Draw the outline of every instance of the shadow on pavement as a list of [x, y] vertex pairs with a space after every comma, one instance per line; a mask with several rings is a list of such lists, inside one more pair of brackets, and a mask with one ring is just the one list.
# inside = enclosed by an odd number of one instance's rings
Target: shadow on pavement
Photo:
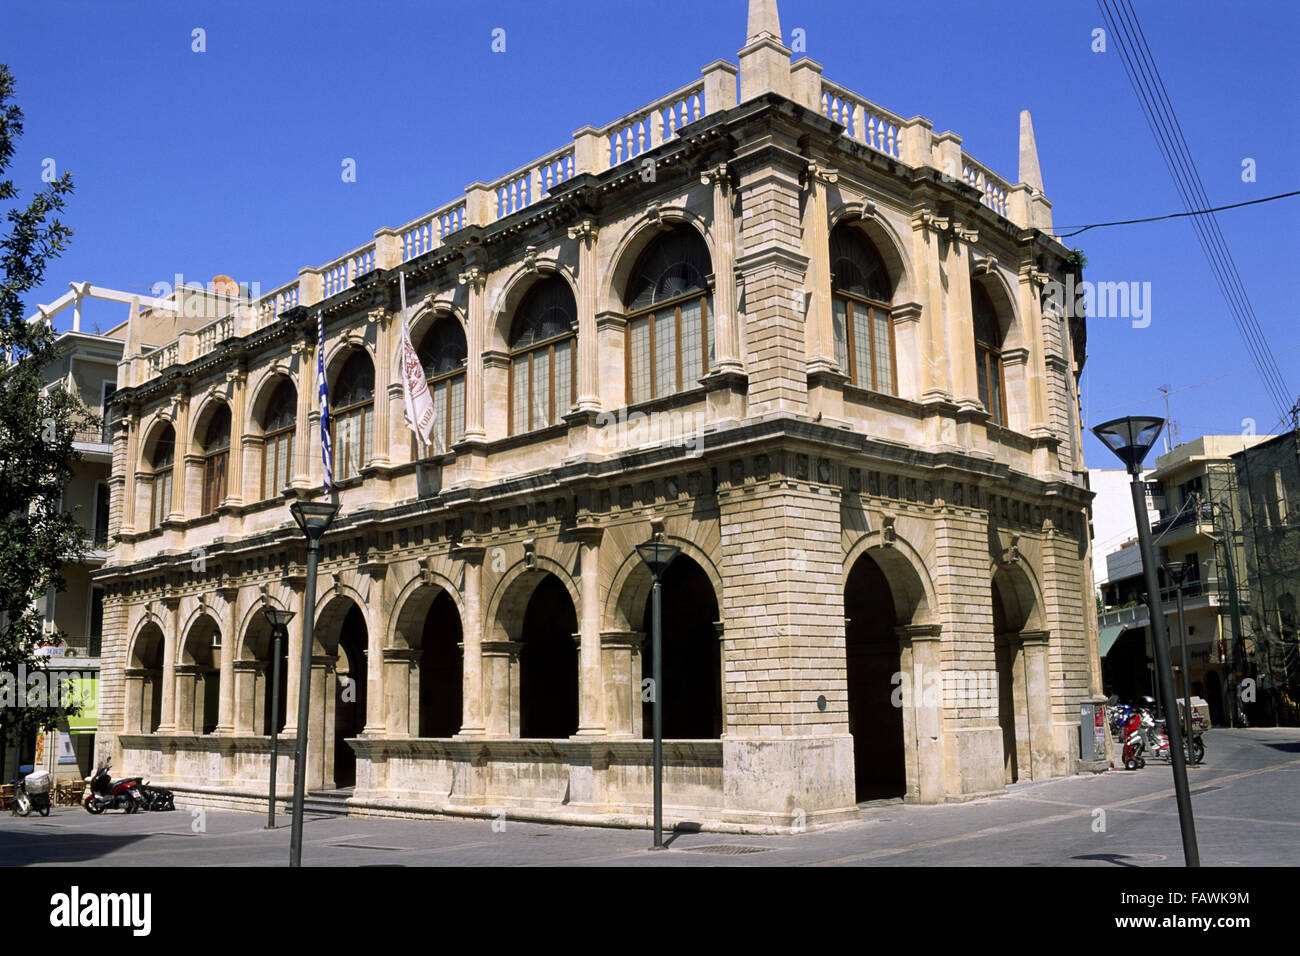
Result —
[[71, 863], [95, 860], [115, 851], [147, 839], [150, 834], [91, 834], [80, 832], [64, 834], [33, 830], [29, 832], [6, 829], [0, 832], [0, 866], [26, 866], [35, 863]]

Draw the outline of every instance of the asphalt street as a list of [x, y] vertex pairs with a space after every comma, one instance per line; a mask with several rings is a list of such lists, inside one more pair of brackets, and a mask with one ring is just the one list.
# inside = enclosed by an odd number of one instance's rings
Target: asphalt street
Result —
[[[671, 834], [667, 852], [651, 852], [648, 830], [546, 825], [510, 821], [441, 819], [418, 820], [309, 816], [304, 825], [303, 863], [307, 866], [1025, 866], [1174, 867], [1184, 863], [1170, 767], [1153, 760], [1140, 772], [1119, 771], [1010, 786], [1006, 794], [965, 803], [919, 806], [898, 803], [863, 806], [860, 820], [817, 831], [778, 836], [699, 832]], [[281, 815], [277, 830], [264, 830], [265, 815], [181, 808], [171, 813], [90, 816], [83, 809], [58, 807], [47, 818], [0, 815], [0, 866], [282, 866], [288, 862], [289, 816]], [[1201, 859], [1204, 866], [1294, 866], [1300, 863], [1300, 728], [1211, 730], [1206, 763], [1189, 771]]]

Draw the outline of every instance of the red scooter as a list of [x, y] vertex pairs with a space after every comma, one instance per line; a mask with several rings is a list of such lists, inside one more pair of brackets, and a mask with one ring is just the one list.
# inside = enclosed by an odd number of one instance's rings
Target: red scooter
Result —
[[1135, 708], [1130, 712], [1121, 729], [1121, 735], [1123, 742], [1123, 751], [1122, 756], [1125, 768], [1129, 770], [1141, 769], [1146, 765], [1142, 754], [1145, 748], [1145, 743], [1142, 722], [1142, 712]]
[[89, 813], [97, 815], [109, 809], [122, 809], [129, 814], [136, 812], [148, 802], [141, 793], [142, 777], [126, 778], [114, 781], [110, 779], [109, 770], [111, 759], [107, 759], [101, 763], [92, 777], [87, 778], [82, 800], [82, 804]]

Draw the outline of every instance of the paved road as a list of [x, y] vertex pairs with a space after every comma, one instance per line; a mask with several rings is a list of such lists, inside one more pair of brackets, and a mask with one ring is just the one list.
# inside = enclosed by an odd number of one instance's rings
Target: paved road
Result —
[[[862, 810], [861, 820], [818, 832], [780, 837], [698, 833], [674, 835], [668, 852], [649, 852], [649, 831], [541, 825], [507, 821], [503, 831], [494, 831], [491, 820], [389, 820], [352, 817], [308, 817], [304, 829], [303, 864], [341, 866], [604, 866], [985, 865], [1129, 867], [1182, 865], [1182, 852], [1170, 769], [1154, 761], [1141, 771], [1084, 776], [1013, 786], [1006, 795], [966, 803], [935, 806], [875, 805]], [[0, 816], [0, 865], [127, 865], [206, 866], [285, 865], [288, 857], [288, 818], [277, 831], [264, 831], [264, 815], [190, 810], [128, 817], [118, 811], [93, 818], [78, 808], [55, 808], [48, 819]], [[1300, 865], [1300, 729], [1213, 730], [1207, 737], [1208, 764], [1190, 771], [1202, 864], [1206, 866]]]

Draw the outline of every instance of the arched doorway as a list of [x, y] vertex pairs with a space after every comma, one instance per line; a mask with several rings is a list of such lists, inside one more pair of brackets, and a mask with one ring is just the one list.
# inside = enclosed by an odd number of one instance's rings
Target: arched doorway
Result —
[[128, 692], [138, 708], [133, 717], [137, 722], [133, 728], [139, 733], [155, 733], [161, 723], [163, 688], [164, 635], [160, 627], [152, 622], [143, 627], [136, 641], [127, 675]]
[[251, 618], [241, 650], [233, 662], [234, 690], [234, 717], [236, 732], [269, 736], [273, 731], [278, 734], [284, 730], [287, 716], [288, 640], [282, 638], [279, 649], [279, 695], [278, 706], [274, 700], [274, 642], [271, 628], [264, 615], [258, 612]]
[[524, 613], [519, 656], [520, 682], [520, 738], [566, 739], [576, 733], [578, 726], [578, 650], [575, 637], [578, 627], [576, 611], [570, 595], [558, 578], [547, 572], [533, 591]]
[[1042, 625], [1042, 616], [1036, 591], [1023, 564], [1005, 563], [996, 567], [991, 580], [991, 603], [998, 721], [1001, 733], [1003, 784], [1010, 784], [1050, 774], [1050, 728], [1048, 654], [1048, 636]]
[[463, 682], [461, 649], [462, 629], [460, 615], [450, 595], [444, 590], [434, 599], [426, 617], [420, 643], [418, 663], [419, 737], [447, 738], [459, 733], [463, 715]]
[[184, 643], [176, 670], [176, 726], [178, 732], [208, 735], [215, 731], [219, 716], [220, 674], [221, 634], [216, 622], [205, 613], [192, 625]]
[[335, 672], [334, 780], [336, 786], [341, 788], [356, 785], [356, 757], [347, 740], [358, 736], [363, 732], [366, 720], [367, 652], [368, 635], [364, 613], [353, 603], [343, 619], [337, 645]]
[[[712, 584], [701, 566], [686, 555], [680, 555], [669, 564], [662, 577], [662, 687], [656, 689], [663, 704], [663, 736], [667, 739], [718, 739], [722, 732], [721, 657], [717, 631], [718, 605]], [[643, 702], [643, 737], [653, 737], [653, 703]], [[648, 596], [641, 628], [648, 638], [653, 634], [653, 599]], [[643, 655], [642, 677], [651, 677], [651, 646], [647, 641]]]
[[[883, 569], [870, 554], [864, 554], [853, 565], [845, 585], [846, 668], [849, 728], [853, 738], [856, 797], [858, 801], [904, 797], [907, 787], [903, 708], [898, 693], [902, 672], [895, 598]], [[904, 688], [905, 696], [913, 692], [911, 686]]]

